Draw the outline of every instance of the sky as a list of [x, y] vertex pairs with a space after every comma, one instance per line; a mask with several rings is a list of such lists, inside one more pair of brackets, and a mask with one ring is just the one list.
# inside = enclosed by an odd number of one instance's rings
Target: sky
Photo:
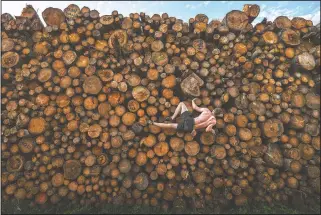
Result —
[[66, 8], [70, 3], [76, 4], [81, 8], [86, 5], [91, 9], [96, 9], [103, 15], [109, 15], [114, 9], [125, 16], [127, 16], [132, 12], [144, 12], [149, 15], [166, 13], [170, 16], [174, 16], [187, 22], [189, 18], [194, 17], [200, 13], [206, 14], [210, 20], [215, 19], [222, 20], [227, 12], [234, 10], [242, 10], [244, 4], [251, 4], [255, 3], [259, 5], [261, 9], [259, 16], [254, 20], [253, 24], [260, 22], [265, 16], [269, 21], [273, 21], [276, 17], [281, 15], [288, 16], [290, 19], [297, 16], [312, 20], [315, 26], [320, 22], [320, 1], [240, 1], [55, 1], [16, 1], [12, 2], [6, 1], [2, 1], [2, 13], [6, 12], [19, 17], [23, 8], [27, 3], [33, 5], [42, 19], [41, 14], [47, 7], [54, 7], [62, 9]]

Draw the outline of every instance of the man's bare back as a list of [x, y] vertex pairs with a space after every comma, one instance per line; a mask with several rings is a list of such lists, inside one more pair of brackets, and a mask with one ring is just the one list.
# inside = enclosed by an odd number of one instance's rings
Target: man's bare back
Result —
[[206, 129], [207, 133], [208, 132], [212, 130], [212, 128], [216, 123], [216, 119], [211, 111], [207, 108], [201, 108], [196, 105], [193, 98], [192, 103], [193, 109], [201, 113], [198, 117], [194, 118], [195, 124], [195, 129], [207, 128]]

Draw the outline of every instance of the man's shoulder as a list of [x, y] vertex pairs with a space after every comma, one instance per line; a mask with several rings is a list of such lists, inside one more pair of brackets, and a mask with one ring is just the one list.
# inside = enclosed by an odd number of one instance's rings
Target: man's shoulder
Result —
[[207, 108], [202, 108], [202, 113], [210, 113], [211, 115], [211, 111]]

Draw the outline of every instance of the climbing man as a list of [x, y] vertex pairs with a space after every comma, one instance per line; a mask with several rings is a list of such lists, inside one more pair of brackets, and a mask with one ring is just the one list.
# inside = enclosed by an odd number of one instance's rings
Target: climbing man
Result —
[[193, 110], [195, 110], [201, 113], [198, 117], [194, 118], [192, 117], [192, 113], [188, 111], [188, 109], [184, 103], [180, 102], [175, 111], [172, 117], [168, 117], [167, 120], [173, 121], [178, 115], [180, 113], [181, 113], [182, 121], [179, 123], [159, 123], [150, 121], [148, 122], [152, 124], [158, 126], [162, 128], [172, 128], [178, 130], [176, 131], [189, 132], [194, 136], [196, 135], [196, 130], [199, 129], [205, 128], [206, 132], [210, 132], [211, 131], [215, 135], [215, 131], [212, 127], [216, 124], [215, 111], [211, 111], [207, 108], [201, 108], [196, 105], [194, 101], [196, 99], [192, 99], [192, 106]]

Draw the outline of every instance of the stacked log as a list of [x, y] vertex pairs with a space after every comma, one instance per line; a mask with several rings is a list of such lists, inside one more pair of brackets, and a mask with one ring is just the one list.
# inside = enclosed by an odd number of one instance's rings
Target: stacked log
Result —
[[3, 27], [6, 31], [24, 31], [28, 32], [36, 31], [40, 31], [44, 28], [43, 24], [38, 15], [36, 11], [33, 7], [32, 5], [26, 5], [26, 6], [22, 11], [21, 15], [19, 16], [12, 17], [10, 14], [6, 13], [2, 14], [1, 18]]
[[[297, 17], [290, 19], [284, 16], [277, 17], [273, 22], [265, 20], [255, 25], [251, 24], [261, 11], [258, 5], [245, 5], [243, 11], [233, 10], [222, 21], [214, 20], [210, 21], [205, 14], [199, 14], [187, 23], [166, 13], [149, 16], [144, 13], [131, 13], [128, 18], [114, 10], [111, 15], [102, 15], [96, 10], [71, 4], [65, 10], [49, 7], [42, 14], [47, 26], [43, 27], [35, 10], [29, 4], [15, 20], [10, 14], [2, 14], [2, 29], [1, 64], [2, 70], [1, 105], [2, 111], [1, 132], [2, 170], [1, 181], [3, 198], [31, 199], [36, 204], [55, 204], [65, 201], [83, 204], [140, 204], [179, 209], [190, 206], [201, 208], [211, 204], [224, 208], [230, 203], [240, 206], [252, 201], [279, 202], [289, 203], [295, 191], [306, 193], [306, 201], [320, 194], [320, 96], [317, 90], [320, 74], [320, 44], [312, 37], [317, 37], [312, 21]], [[167, 116], [171, 116], [180, 102], [185, 101], [190, 111], [192, 97], [197, 97], [196, 104], [217, 112], [216, 135], [202, 130], [194, 137], [189, 133], [178, 132], [148, 124], [148, 120], [163, 122]]]

